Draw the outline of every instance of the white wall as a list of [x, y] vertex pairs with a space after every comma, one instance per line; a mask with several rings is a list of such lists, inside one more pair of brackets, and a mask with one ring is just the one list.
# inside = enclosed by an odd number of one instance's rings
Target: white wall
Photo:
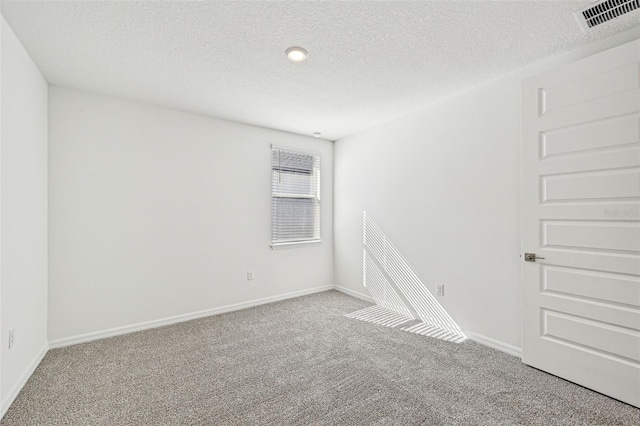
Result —
[[[49, 91], [50, 272], [49, 305], [49, 339], [53, 341], [262, 298], [333, 284], [332, 229], [333, 142], [260, 128], [54, 86]], [[322, 224], [320, 245], [278, 250], [270, 249], [271, 198], [270, 143], [321, 153]], [[246, 281], [247, 269], [254, 270], [255, 280]]]
[[362, 285], [362, 211], [366, 211], [403, 255], [426, 284], [445, 283], [445, 297], [437, 299], [460, 326], [514, 345], [519, 344], [519, 95], [519, 81], [506, 80], [451, 99], [358, 135], [336, 142], [335, 151], [335, 235], [336, 282], [351, 289], [366, 292]]
[[[1, 257], [0, 290], [1, 298], [0, 339], [1, 345], [0, 384], [0, 416], [8, 406], [48, 348], [46, 331], [47, 310], [47, 83], [3, 18], [1, 22], [1, 120], [0, 147], [1, 151], [0, 174], [0, 229]], [[11, 327], [15, 330], [15, 346], [8, 350], [8, 331]]]
[[335, 191], [334, 195], [335, 267], [336, 284], [366, 294], [366, 290], [362, 285], [362, 211], [366, 211], [403, 255], [435, 295], [435, 283], [445, 283], [445, 296], [437, 299], [463, 330], [512, 352], [519, 351], [521, 337], [520, 280], [520, 147], [521, 80], [558, 64], [587, 56], [638, 37], [637, 29], [580, 51], [537, 65], [516, 75], [499, 80], [425, 108], [335, 143]]

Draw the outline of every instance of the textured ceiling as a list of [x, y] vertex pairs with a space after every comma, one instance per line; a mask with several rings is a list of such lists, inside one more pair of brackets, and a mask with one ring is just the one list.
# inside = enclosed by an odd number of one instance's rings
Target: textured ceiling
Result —
[[[586, 45], [640, 25], [640, 10], [583, 34], [572, 14], [592, 1], [520, 1], [265, 2], [233, 1], [182, 2], [129, 1], [20, 2], [3, 0], [1, 12], [50, 83], [124, 97], [242, 122], [308, 135], [318, 130], [325, 139], [339, 139], [546, 58]], [[309, 50], [308, 61], [297, 64], [288, 62], [283, 51], [294, 44]]]

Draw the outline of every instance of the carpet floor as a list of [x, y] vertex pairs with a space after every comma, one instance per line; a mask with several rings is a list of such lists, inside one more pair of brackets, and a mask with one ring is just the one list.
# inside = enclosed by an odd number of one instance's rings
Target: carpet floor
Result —
[[640, 410], [633, 407], [522, 364], [519, 359], [470, 341], [456, 344], [344, 317], [346, 313], [365, 308], [367, 303], [335, 291], [321, 293], [221, 315], [49, 351], [2, 421], [0, 425], [435, 425], [640, 425]]

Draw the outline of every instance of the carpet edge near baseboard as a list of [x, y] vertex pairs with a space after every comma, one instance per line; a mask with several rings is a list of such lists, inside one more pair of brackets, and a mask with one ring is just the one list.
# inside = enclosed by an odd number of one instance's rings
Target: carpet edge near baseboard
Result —
[[522, 353], [521, 348], [481, 335], [477, 333], [462, 329], [463, 333], [465, 334], [467, 338], [485, 346], [487, 346], [518, 358], [522, 358]]
[[53, 340], [49, 342], [49, 348], [54, 349], [97, 340], [165, 326], [235, 311], [303, 296], [335, 289], [334, 285], [326, 285], [324, 286], [316, 287], [248, 301], [194, 312], [190, 313], [177, 315], [109, 329], [105, 330], [62, 338]]
[[[521, 358], [521, 348], [485, 336], [477, 333], [466, 330], [462, 330], [467, 338], [485, 346], [487, 346], [500, 351], [516, 357]], [[376, 303], [371, 297], [348, 288], [337, 285], [333, 285], [335, 290], [371, 303]]]
[[337, 285], [333, 285], [334, 289], [350, 296], [366, 301], [370, 303], [375, 303], [374, 299], [371, 297], [362, 293], [352, 290], [348, 288]]
[[27, 382], [40, 364], [50, 348], [49, 344], [45, 343], [29, 365], [27, 369], [23, 372], [19, 379], [12, 387], [6, 396], [0, 403], [0, 420], [2, 419]]
[[[58, 339], [50, 341], [48, 347], [52, 349], [78, 344], [115, 336], [173, 324], [177, 323], [252, 307], [330, 290], [335, 290], [370, 303], [376, 303], [370, 296], [339, 285], [333, 284], [263, 298], [186, 314], [179, 315], [116, 328]], [[462, 330], [469, 339], [516, 357], [521, 357], [521, 348], [466, 330]]]

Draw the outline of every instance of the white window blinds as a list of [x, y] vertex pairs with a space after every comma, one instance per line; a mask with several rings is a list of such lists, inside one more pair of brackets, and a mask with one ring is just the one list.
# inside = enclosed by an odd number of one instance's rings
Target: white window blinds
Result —
[[272, 245], [302, 242], [316, 241], [320, 240], [320, 159], [318, 155], [299, 152], [281, 148], [272, 147]]

